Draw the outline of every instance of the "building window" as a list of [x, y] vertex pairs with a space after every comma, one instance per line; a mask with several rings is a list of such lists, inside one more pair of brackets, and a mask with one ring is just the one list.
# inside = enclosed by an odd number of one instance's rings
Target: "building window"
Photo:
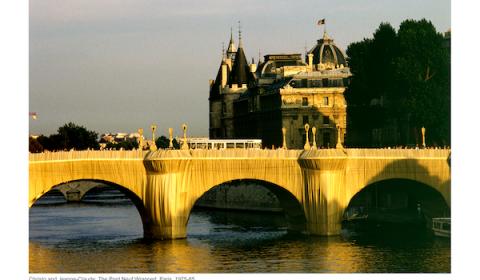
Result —
[[301, 83], [302, 88], [308, 88], [308, 80], [307, 79], [303, 79], [302, 78]]
[[308, 106], [308, 98], [307, 97], [303, 97], [302, 100], [302, 106]]
[[329, 104], [329, 98], [327, 97], [323, 97], [323, 104], [324, 106], [328, 106]]
[[317, 88], [318, 87], [322, 87], [323, 85], [322, 80], [311, 80], [311, 87]]
[[327, 124], [326, 125], [330, 123], [330, 120], [328, 116], [323, 116], [323, 124]]
[[224, 102], [222, 102], [222, 112], [225, 113], [226, 113], [226, 103]]
[[309, 123], [309, 117], [307, 116], [303, 116], [303, 123], [304, 125], [308, 123]]
[[329, 84], [328, 78], [326, 78], [322, 79], [323, 88], [324, 87], [328, 87], [328, 82]]

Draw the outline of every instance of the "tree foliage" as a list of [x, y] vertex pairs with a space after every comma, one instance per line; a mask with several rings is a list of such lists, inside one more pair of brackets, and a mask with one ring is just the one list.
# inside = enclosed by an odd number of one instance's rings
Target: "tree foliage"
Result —
[[138, 148], [139, 144], [138, 142], [134, 141], [121, 141], [123, 142], [115, 143], [108, 142], [105, 147], [106, 149], [121, 150], [133, 150]]
[[397, 33], [389, 23], [382, 23], [373, 35], [373, 39], [368, 39], [350, 44], [347, 50], [351, 70], [353, 75], [350, 85], [345, 94], [348, 103], [349, 133], [359, 136], [349, 144], [366, 145], [371, 142], [371, 131], [376, 128], [399, 133], [399, 138], [394, 135], [389, 135], [392, 140], [386, 144], [409, 144], [418, 140], [421, 127], [426, 127], [428, 144], [449, 145], [450, 141], [450, 50], [444, 46], [445, 38], [437, 32], [431, 22], [424, 19], [419, 21], [411, 20], [405, 20], [401, 24]]
[[[169, 142], [170, 142], [168, 138], [167, 137], [162, 135], [163, 136], [158, 137], [155, 142], [156, 146], [161, 149], [168, 149], [169, 147]], [[172, 142], [175, 149], [179, 149], [180, 147], [180, 146], [176, 139], [172, 139], [174, 140]]]
[[94, 149], [99, 149], [98, 136], [97, 132], [87, 130], [85, 127], [77, 125], [71, 122], [69, 122], [63, 126], [58, 129], [57, 134], [61, 137], [57, 137], [58, 140], [60, 140], [60, 147], [68, 150], [72, 149], [79, 150], [84, 150], [89, 148]]
[[[77, 125], [71, 122], [64, 125], [58, 129], [56, 134], [53, 134], [47, 137], [43, 135], [39, 136], [35, 141], [30, 140], [30, 152], [39, 152], [43, 151], [43, 149], [51, 151], [66, 150], [74, 149], [76, 150], [95, 149], [99, 148], [98, 138], [98, 134], [96, 132], [87, 130], [85, 127]], [[41, 145], [42, 149], [39, 149]], [[38, 142], [38, 144], [34, 142]]]

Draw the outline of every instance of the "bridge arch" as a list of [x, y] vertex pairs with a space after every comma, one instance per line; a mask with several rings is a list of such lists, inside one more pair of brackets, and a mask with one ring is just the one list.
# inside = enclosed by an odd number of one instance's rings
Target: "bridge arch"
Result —
[[[65, 186], [65, 185], [78, 183], [85, 182], [89, 182], [109, 186], [119, 191], [123, 194], [130, 200], [137, 210], [141, 218], [144, 232], [148, 231], [148, 227], [150, 220], [147, 209], [145, 207], [142, 198], [134, 192], [128, 188], [111, 181], [96, 179], [77, 179], [63, 182], [53, 185], [48, 188], [40, 195], [34, 199], [30, 206], [31, 207], [42, 197], [46, 194], [52, 191], [58, 191], [65, 195], [59, 187]], [[80, 199], [88, 192], [95, 188], [95, 186], [90, 185], [82, 191]]]
[[[278, 200], [279, 208], [281, 208], [287, 222], [288, 230], [294, 232], [303, 232], [306, 228], [306, 216], [301, 201], [288, 189], [277, 184], [265, 180], [257, 179], [245, 178], [243, 179], [235, 179], [223, 182], [219, 184], [208, 186], [204, 190], [195, 200], [189, 211], [189, 216], [187, 223], [190, 217], [193, 207], [210, 192], [217, 190], [223, 186], [228, 185], [230, 189], [240, 185], [243, 191], [252, 191], [257, 186], [266, 190], [273, 195]], [[252, 207], [248, 207], [248, 209], [252, 209]]]
[[349, 200], [343, 216], [347, 218], [357, 214], [362, 215], [368, 214], [370, 218], [372, 213], [380, 220], [391, 221], [387, 219], [407, 220], [415, 218], [423, 218], [429, 227], [431, 218], [450, 215], [450, 205], [443, 193], [436, 187], [426, 184], [420, 180], [416, 180], [403, 178], [390, 178], [381, 180], [375, 180], [357, 191]]
[[383, 182], [389, 180], [404, 180], [418, 183], [436, 190], [441, 194], [450, 208], [450, 169], [447, 158], [436, 159], [434, 162], [423, 159], [420, 156], [419, 159], [408, 158], [404, 159], [378, 159], [375, 161], [364, 163], [363, 169], [363, 173], [359, 174], [354, 174], [354, 176], [347, 177], [347, 184], [350, 188], [349, 199], [354, 195], [370, 185]]

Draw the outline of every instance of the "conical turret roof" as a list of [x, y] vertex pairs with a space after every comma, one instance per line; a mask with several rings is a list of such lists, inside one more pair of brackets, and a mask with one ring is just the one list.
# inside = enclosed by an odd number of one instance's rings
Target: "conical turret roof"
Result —
[[251, 72], [250, 73], [250, 68], [247, 62], [246, 57], [243, 50], [243, 47], [240, 45], [235, 56], [235, 59], [232, 68], [232, 70], [229, 76], [229, 84], [246, 84], [253, 79], [253, 76]]
[[[222, 75], [222, 65], [226, 65], [225, 60], [222, 60], [213, 85], [210, 90], [210, 99], [214, 99], [219, 97], [220, 95], [220, 90]], [[230, 72], [228, 67], [226, 67], [227, 71], [227, 85], [228, 83], [228, 79]]]

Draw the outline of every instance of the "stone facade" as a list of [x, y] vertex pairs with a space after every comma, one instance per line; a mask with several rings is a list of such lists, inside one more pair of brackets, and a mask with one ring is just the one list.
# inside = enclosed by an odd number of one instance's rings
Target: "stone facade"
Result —
[[[265, 55], [263, 62], [259, 61], [258, 66], [253, 62], [247, 67], [243, 48], [239, 48], [231, 63], [228, 50], [225, 54], [216, 79], [210, 81], [210, 138], [223, 138], [262, 139], [264, 147], [278, 147], [282, 145], [282, 128], [286, 128], [286, 143], [288, 148], [303, 148], [306, 140], [305, 124], [316, 128], [316, 136], [312, 135], [312, 129], [309, 133], [310, 145], [315, 140], [316, 146], [327, 148], [336, 146], [339, 138], [343, 145], [346, 129], [346, 102], [343, 94], [347, 86], [351, 74], [342, 52], [325, 33], [314, 47], [305, 54], [305, 61], [301, 59], [301, 54], [273, 54]], [[231, 80], [232, 75], [228, 71], [234, 71], [230, 65], [236, 65], [242, 72], [236, 76], [246, 77], [242, 79]], [[230, 45], [234, 44], [231, 38]]]

